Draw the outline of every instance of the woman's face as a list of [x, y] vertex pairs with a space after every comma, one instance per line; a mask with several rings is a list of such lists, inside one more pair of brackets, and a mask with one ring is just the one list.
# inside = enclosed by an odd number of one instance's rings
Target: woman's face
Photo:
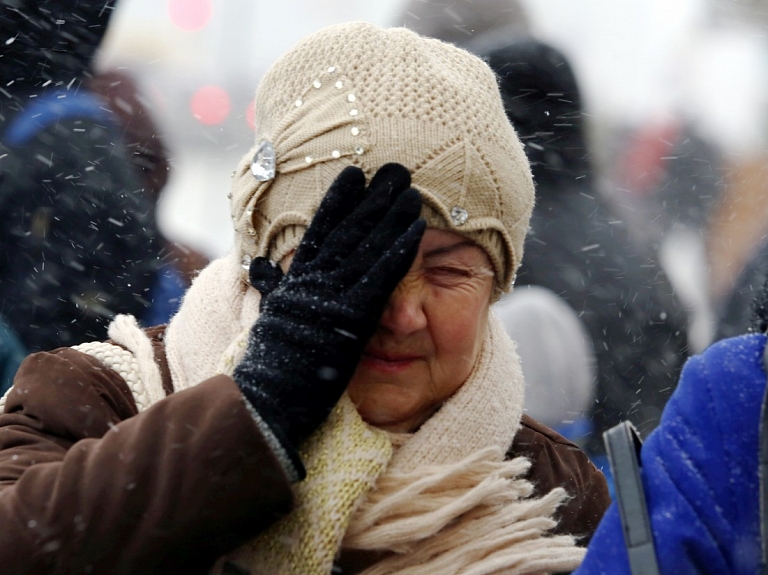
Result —
[[429, 228], [425, 233], [413, 265], [391, 296], [375, 333], [366, 348], [348, 389], [349, 394], [363, 419], [370, 424], [386, 430], [399, 432], [414, 431], [432, 415], [467, 379], [476, 361], [482, 344], [487, 321], [494, 278], [492, 265], [484, 250], [458, 234]]

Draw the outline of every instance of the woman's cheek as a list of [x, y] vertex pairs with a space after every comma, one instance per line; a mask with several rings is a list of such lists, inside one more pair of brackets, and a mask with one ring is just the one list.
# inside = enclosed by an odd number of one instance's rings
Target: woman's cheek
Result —
[[474, 353], [482, 339], [481, 327], [485, 322], [485, 316], [488, 310], [470, 299], [469, 301], [458, 301], [448, 305], [438, 306], [433, 323], [433, 336], [439, 356], [451, 355], [456, 360], [462, 359], [468, 363], [472, 363]]

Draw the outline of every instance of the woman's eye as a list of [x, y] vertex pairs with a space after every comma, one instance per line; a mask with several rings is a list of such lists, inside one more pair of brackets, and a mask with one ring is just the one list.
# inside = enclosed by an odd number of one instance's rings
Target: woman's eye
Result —
[[434, 282], [443, 284], [448, 283], [457, 283], [471, 277], [471, 273], [470, 270], [464, 268], [448, 267], [434, 267], [427, 270], [428, 277]]

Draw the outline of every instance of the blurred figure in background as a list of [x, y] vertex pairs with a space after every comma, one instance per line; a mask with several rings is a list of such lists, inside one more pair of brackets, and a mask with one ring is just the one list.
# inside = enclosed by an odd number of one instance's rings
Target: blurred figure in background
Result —
[[749, 303], [755, 299], [755, 294], [759, 292], [761, 283], [768, 274], [768, 238], [764, 238], [755, 248], [750, 258], [738, 276], [733, 287], [716, 309], [717, 319], [714, 341], [739, 335], [752, 331], [752, 313]]
[[[150, 199], [158, 202], [169, 178], [170, 164], [167, 145], [152, 111], [152, 105], [144, 95], [136, 79], [126, 70], [113, 68], [99, 71], [88, 80], [88, 88], [102, 98], [123, 131], [123, 140], [130, 156], [130, 160], [140, 177], [145, 193], [149, 194]], [[162, 263], [158, 273], [158, 279], [150, 295], [151, 306], [141, 318], [144, 325], [151, 326], [167, 323], [178, 308], [182, 294], [189, 286], [193, 278], [210, 260], [198, 251], [169, 239], [159, 229]]]
[[738, 165], [729, 166], [726, 177], [729, 184], [723, 201], [714, 214], [711, 232], [708, 239], [711, 268], [714, 313], [716, 320], [714, 337], [715, 341], [744, 333], [751, 329], [750, 303], [761, 288], [762, 282], [768, 271], [768, 209], [766, 183], [766, 173], [768, 169], [768, 158], [757, 156]]
[[537, 200], [525, 246], [526, 257], [517, 275], [517, 286], [536, 285], [547, 287], [566, 300], [584, 323], [590, 335], [597, 362], [597, 388], [591, 412], [592, 431], [585, 444], [590, 455], [600, 458], [604, 453], [602, 432], [628, 418], [646, 435], [658, 424], [663, 408], [672, 391], [687, 353], [685, 317], [662, 268], [643, 254], [630, 239], [626, 224], [618, 219], [597, 188], [585, 132], [580, 95], [576, 79], [565, 56], [552, 47], [535, 39], [511, 39], [484, 55], [498, 75], [507, 113], [525, 146], [537, 187]]
[[408, 0], [393, 25], [407, 27], [422, 35], [434, 37], [468, 49], [468, 43], [481, 36], [487, 41], [497, 43], [516, 35], [527, 33], [529, 26], [527, 17], [519, 0], [461, 0], [454, 2], [431, 0]]
[[615, 163], [617, 174], [614, 178], [622, 193], [618, 201], [623, 218], [628, 219], [633, 235], [652, 256], [658, 258], [688, 316], [689, 343], [695, 352], [703, 351], [712, 340], [715, 321], [710, 283], [707, 246], [713, 219], [726, 189], [721, 149], [701, 134], [694, 122], [685, 118], [676, 118], [671, 120], [655, 121], [625, 134]]
[[101, 100], [86, 88], [95, 54], [107, 28], [114, 6], [111, 2], [84, 0], [74, 5], [65, 1], [0, 0], [0, 36], [6, 39], [0, 64], [0, 75], [4, 80], [0, 100], [0, 311], [30, 352], [106, 337], [106, 327], [115, 313], [126, 312], [141, 317], [149, 306], [159, 264], [159, 248], [154, 215], [155, 204], [133, 168], [119, 128]]
[[[729, 157], [724, 170], [725, 190], [722, 200], [713, 214], [708, 241], [708, 253], [710, 265], [710, 277], [713, 305], [716, 310], [721, 310], [733, 290], [738, 288], [738, 277], [754, 258], [759, 257], [760, 246], [768, 235], [768, 202], [766, 202], [768, 174], [768, 155], [757, 154], [756, 157], [739, 158], [735, 160]], [[759, 291], [760, 281], [752, 288]]]
[[550, 290], [539, 286], [519, 286], [494, 305], [494, 310], [512, 339], [516, 342], [525, 380], [525, 405], [527, 414], [550, 427], [568, 439], [577, 443], [583, 440], [591, 429], [590, 412], [595, 399], [596, 383], [595, 355], [590, 337], [578, 315], [563, 299]]

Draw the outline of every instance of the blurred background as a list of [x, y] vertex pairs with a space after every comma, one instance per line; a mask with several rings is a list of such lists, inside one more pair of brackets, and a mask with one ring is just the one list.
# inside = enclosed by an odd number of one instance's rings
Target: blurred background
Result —
[[[226, 198], [229, 175], [251, 142], [249, 105], [259, 77], [276, 58], [309, 32], [333, 23], [360, 19], [384, 26], [395, 25], [404, 8], [403, 0], [282, 0], [278, 2], [261, 0], [121, 0], [99, 58], [101, 67], [124, 67], [139, 78], [154, 107], [171, 149], [172, 163], [171, 178], [163, 198], [160, 217], [165, 233], [214, 256], [224, 253], [232, 241]], [[767, 9], [760, 1], [651, 0], [520, 0], [531, 33], [562, 50], [570, 59], [581, 85], [597, 159], [603, 166], [615, 163], [617, 137], [642, 127], [661, 130], [682, 112], [701, 134], [721, 148], [725, 156], [745, 158], [765, 150], [768, 85], [768, 43], [766, 36]], [[602, 172], [606, 177], [620, 177], [609, 169]]]

